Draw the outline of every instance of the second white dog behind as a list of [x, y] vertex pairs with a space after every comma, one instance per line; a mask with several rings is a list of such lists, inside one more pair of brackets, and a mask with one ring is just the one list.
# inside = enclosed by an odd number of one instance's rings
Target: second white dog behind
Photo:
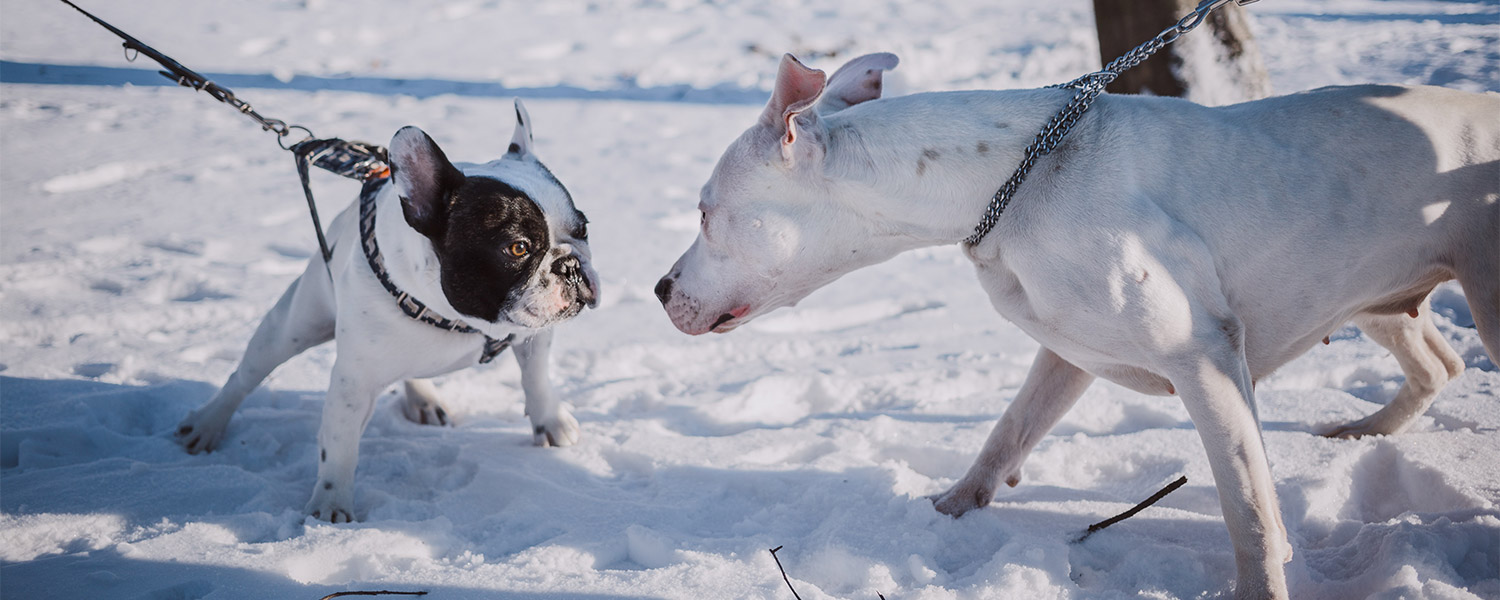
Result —
[[[1282, 563], [1292, 558], [1256, 417], [1253, 384], [1352, 320], [1395, 355], [1407, 377], [1395, 400], [1369, 417], [1329, 432], [1343, 437], [1398, 433], [1411, 424], [1463, 365], [1430, 323], [1426, 296], [1439, 283], [1456, 278], [1463, 287], [1482, 341], [1494, 360], [1500, 353], [1500, 96], [1421, 87], [1364, 86], [1332, 88], [1212, 109], [1171, 98], [1102, 95], [1061, 146], [1040, 161], [992, 232], [966, 252], [996, 310], [1043, 344], [1029, 376], [965, 477], [935, 499], [937, 509], [954, 516], [989, 504], [1000, 482], [1016, 485], [1024, 458], [1098, 376], [1147, 394], [1180, 396], [1204, 443], [1236, 554], [1238, 598], [1288, 598]], [[772, 97], [760, 119], [726, 150], [701, 193], [702, 226], [698, 238], [655, 288], [674, 324], [686, 334], [723, 333], [797, 300], [850, 271], [919, 247], [955, 244], [972, 233], [994, 192], [1015, 168], [1037, 131], [1074, 92], [1059, 89], [934, 93], [879, 100], [881, 75], [898, 61], [888, 53], [850, 60], [829, 79], [788, 55], [782, 61]]]

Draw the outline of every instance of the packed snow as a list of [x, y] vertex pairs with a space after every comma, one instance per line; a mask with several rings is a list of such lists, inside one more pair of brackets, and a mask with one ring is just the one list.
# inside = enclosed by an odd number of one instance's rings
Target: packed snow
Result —
[[[287, 363], [239, 409], [220, 452], [190, 457], [172, 438], [173, 427], [229, 375], [259, 319], [317, 250], [291, 159], [245, 117], [188, 90], [157, 86], [147, 60], [125, 63], [116, 38], [59, 2], [6, 0], [0, 12], [0, 416], [0, 594], [7, 598], [316, 598], [342, 590], [429, 591], [427, 598], [792, 598], [769, 548], [802, 598], [1222, 598], [1232, 594], [1233, 555], [1201, 444], [1180, 403], [1097, 382], [1026, 463], [1021, 484], [959, 520], [937, 513], [927, 498], [960, 478], [1024, 378], [1037, 345], [993, 312], [956, 246], [920, 250], [848, 276], [802, 302], [723, 336], [685, 337], [670, 325], [650, 289], [696, 234], [696, 195], [722, 149], [756, 118], [783, 51], [829, 71], [861, 52], [893, 51], [902, 57], [886, 93], [1050, 85], [1099, 67], [1090, 2], [637, 0], [469, 1], [88, 2], [86, 8], [234, 89], [264, 113], [332, 135], [383, 143], [403, 124], [423, 126], [455, 160], [487, 160], [503, 153], [512, 126], [511, 95], [524, 96], [534, 120], [537, 150], [587, 213], [604, 302], [558, 329], [552, 379], [583, 425], [577, 447], [533, 448], [515, 363], [507, 358], [436, 380], [455, 427], [411, 424], [387, 391], [362, 441], [354, 524], [329, 525], [301, 514], [316, 472], [315, 435], [334, 350], [325, 345]], [[1500, 598], [1500, 373], [1480, 345], [1460, 289], [1448, 284], [1432, 296], [1438, 326], [1468, 365], [1409, 434], [1352, 441], [1320, 438], [1318, 428], [1364, 416], [1392, 398], [1403, 380], [1394, 358], [1350, 326], [1258, 386], [1268, 452], [1296, 558], [1286, 566], [1293, 598]], [[1248, 7], [1276, 92], [1369, 81], [1500, 91], [1500, 4], [1484, 0], [1266, 0]], [[1123, 511], [1181, 474], [1190, 483], [1139, 515], [1075, 544], [1085, 526]], [[313, 186], [326, 219], [353, 200], [358, 184], [317, 172]]]

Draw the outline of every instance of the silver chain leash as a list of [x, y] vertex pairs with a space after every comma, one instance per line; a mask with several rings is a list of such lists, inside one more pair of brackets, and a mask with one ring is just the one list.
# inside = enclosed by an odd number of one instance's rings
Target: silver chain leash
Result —
[[1103, 70], [1087, 74], [1069, 82], [1048, 87], [1078, 90], [1068, 104], [1054, 115], [1025, 150], [1025, 156], [1013, 174], [995, 193], [984, 215], [972, 234], [963, 240], [964, 245], [973, 246], [979, 243], [994, 227], [1019, 187], [1040, 157], [1050, 154], [1061, 142], [1081, 118], [1104, 88], [1125, 71], [1136, 66], [1186, 33], [1200, 25], [1212, 11], [1232, 1], [1242, 6], [1257, 0], [1203, 0], [1193, 11], [1151, 39], [1112, 61]]

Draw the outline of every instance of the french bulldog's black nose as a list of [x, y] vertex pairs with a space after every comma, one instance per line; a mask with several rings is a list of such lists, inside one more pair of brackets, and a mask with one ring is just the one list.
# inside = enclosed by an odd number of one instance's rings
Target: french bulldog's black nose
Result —
[[655, 295], [664, 305], [669, 301], [671, 294], [673, 285], [673, 281], [670, 276], [662, 278], [654, 288]]

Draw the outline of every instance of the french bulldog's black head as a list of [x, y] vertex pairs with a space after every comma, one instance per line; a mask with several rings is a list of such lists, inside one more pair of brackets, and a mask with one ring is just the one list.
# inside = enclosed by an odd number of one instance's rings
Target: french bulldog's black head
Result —
[[516, 138], [504, 158], [481, 165], [466, 165], [468, 173], [451, 163], [434, 141], [417, 127], [405, 127], [394, 136], [390, 149], [393, 182], [400, 196], [406, 222], [430, 241], [439, 262], [441, 288], [450, 305], [465, 317], [538, 328], [566, 319], [597, 303], [597, 276], [590, 265], [585, 216], [574, 207], [566, 190], [530, 152], [529, 124], [518, 102]]

